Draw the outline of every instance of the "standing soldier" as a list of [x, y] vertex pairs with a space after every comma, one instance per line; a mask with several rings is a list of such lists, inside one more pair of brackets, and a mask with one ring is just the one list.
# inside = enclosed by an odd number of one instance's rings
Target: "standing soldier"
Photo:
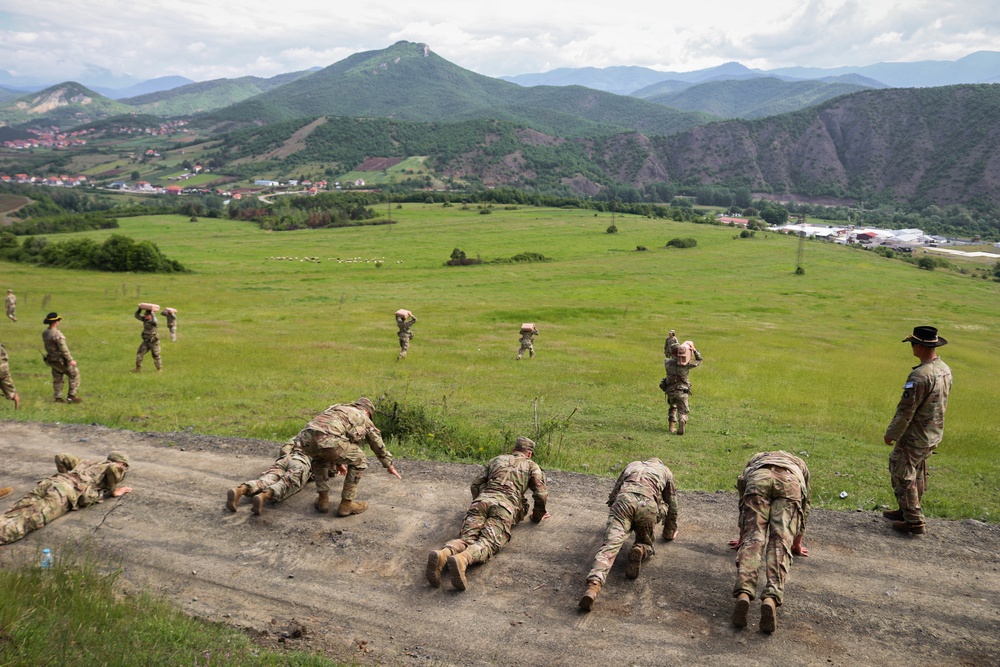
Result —
[[688, 398], [691, 392], [689, 377], [690, 370], [702, 364], [702, 355], [695, 347], [691, 340], [672, 348], [670, 357], [664, 361], [666, 376], [664, 382], [661, 386], [666, 393], [669, 406], [669, 429], [670, 433], [684, 434], [689, 412]]
[[107, 497], [118, 497], [132, 491], [131, 487], [118, 487], [128, 470], [128, 457], [122, 452], [111, 452], [105, 461], [98, 463], [82, 461], [76, 456], [68, 454], [58, 454], [55, 458], [57, 473], [40, 482], [30, 494], [21, 499], [0, 517], [0, 545], [14, 542], [72, 510], [76, 510], [101, 502]]
[[674, 349], [679, 346], [679, 343], [674, 330], [669, 330], [664, 346], [664, 355], [666, 359], [672, 358]]
[[808, 551], [802, 543], [810, 508], [809, 470], [802, 459], [786, 451], [760, 452], [753, 456], [738, 479], [740, 537], [729, 542], [730, 547], [737, 550], [737, 578], [732, 595], [737, 598], [732, 618], [733, 626], [746, 628], [749, 603], [756, 596], [759, 567], [765, 559], [766, 582], [762, 595], [760, 631], [771, 633], [776, 629], [776, 607], [782, 605], [784, 584], [794, 555], [808, 557]]
[[608, 498], [609, 514], [603, 542], [594, 560], [593, 566], [587, 577], [587, 588], [578, 605], [582, 610], [591, 611], [617, 555], [630, 532], [635, 532], [635, 541], [630, 551], [625, 574], [630, 579], [637, 579], [642, 562], [654, 554], [653, 535], [656, 524], [663, 520], [663, 539], [670, 542], [677, 536], [677, 510], [676, 491], [671, 471], [657, 457], [643, 461], [635, 461], [627, 465], [618, 478]]
[[532, 459], [535, 442], [525, 437], [518, 437], [512, 453], [497, 456], [487, 463], [479, 477], [471, 485], [473, 500], [464, 518], [459, 538], [450, 541], [440, 550], [433, 550], [429, 553], [426, 569], [426, 577], [432, 586], [439, 587], [441, 574], [446, 564], [449, 569], [453, 587], [462, 591], [467, 589], [466, 568], [473, 563], [485, 563], [509, 541], [512, 528], [527, 515], [527, 500], [525, 495], [530, 488], [533, 495], [531, 522], [538, 523], [550, 516], [546, 511], [547, 490], [544, 473]]
[[146, 353], [151, 352], [157, 372], [162, 369], [162, 364], [158, 332], [158, 322], [152, 309], [146, 309], [144, 314], [142, 306], [135, 312], [134, 317], [143, 323], [142, 341], [137, 349], [136, 358], [136, 365], [133, 372], [141, 372], [141, 366]]
[[167, 320], [168, 328], [170, 335], [171, 342], [176, 342], [177, 338], [177, 310], [173, 308], [164, 308], [163, 312]]
[[[46, 351], [44, 361], [51, 369], [55, 402], [79, 403], [83, 401], [77, 394], [80, 382], [80, 376], [76, 362], [69, 352], [64, 334], [58, 329], [59, 323], [63, 318], [55, 312], [50, 312], [42, 322], [49, 326], [42, 334], [43, 343]], [[65, 375], [69, 381], [68, 393], [65, 402], [62, 396], [62, 390]]]
[[931, 326], [918, 326], [901, 342], [911, 342], [912, 354], [921, 361], [908, 376], [895, 414], [884, 435], [885, 445], [895, 445], [889, 459], [891, 482], [900, 509], [882, 512], [885, 517], [893, 520], [892, 527], [899, 532], [920, 535], [926, 532], [925, 518], [922, 512], [921, 499], [927, 483], [927, 460], [943, 438], [944, 418], [952, 382], [952, 371], [936, 353], [936, 348], [947, 344], [947, 340], [938, 336], [938, 330]]
[[353, 404], [332, 405], [314, 419], [293, 439], [312, 460], [312, 470], [318, 494], [315, 506], [320, 513], [329, 513], [330, 466], [346, 465], [347, 470], [337, 514], [343, 517], [364, 512], [369, 505], [364, 501], [355, 501], [358, 485], [363, 473], [367, 468], [367, 462], [360, 445], [366, 442], [388, 473], [401, 480], [401, 475], [395, 470], [393, 456], [386, 448], [371, 418], [374, 413], [374, 405], [368, 398], [362, 397]]
[[526, 350], [529, 352], [529, 358], [533, 358], [535, 353], [533, 346], [533, 337], [539, 334], [537, 326], [533, 323], [524, 323], [521, 327], [520, 332], [521, 336], [520, 341], [520, 348], [515, 360], [520, 360]]
[[265, 502], [272, 500], [277, 503], [297, 493], [307, 482], [310, 476], [311, 460], [294, 441], [289, 441], [281, 449], [277, 459], [268, 470], [262, 473], [258, 479], [248, 481], [228, 491], [226, 506], [231, 512], [236, 512], [238, 503], [243, 496], [252, 496], [252, 510], [254, 514], [261, 515]]
[[400, 348], [400, 352], [396, 361], [403, 359], [407, 356], [410, 341], [415, 337], [411, 329], [417, 320], [411, 311], [401, 309], [395, 313], [396, 322], [398, 329], [398, 336]]
[[6, 316], [14, 322], [17, 322], [16, 313], [16, 297], [11, 289], [8, 289], [5, 300]]
[[9, 371], [8, 361], [8, 357], [4, 346], [0, 342], [0, 389], [6, 399], [13, 401], [15, 411], [19, 406], [19, 397], [15, 389], [12, 378]]

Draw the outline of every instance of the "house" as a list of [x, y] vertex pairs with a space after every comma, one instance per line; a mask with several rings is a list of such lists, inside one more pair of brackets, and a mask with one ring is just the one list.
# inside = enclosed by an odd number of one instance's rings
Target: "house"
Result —
[[277, 187], [281, 184], [277, 181], [267, 180], [255, 180], [254, 185], [265, 187]]
[[165, 188], [165, 192], [168, 194], [180, 195], [182, 191], [181, 187], [177, 185], [170, 185]]

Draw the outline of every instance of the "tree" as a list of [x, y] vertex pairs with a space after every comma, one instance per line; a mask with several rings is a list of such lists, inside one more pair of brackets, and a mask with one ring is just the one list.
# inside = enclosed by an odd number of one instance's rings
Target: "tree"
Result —
[[999, 261], [994, 265], [993, 270], [993, 275], [995, 279], [1000, 280], [1000, 261]]
[[136, 181], [140, 179], [141, 175], [139, 171], [137, 170], [133, 170], [130, 175], [132, 181]]
[[780, 226], [787, 222], [789, 215], [788, 211], [784, 207], [777, 205], [769, 204], [760, 211], [760, 217], [772, 226]]
[[455, 247], [451, 254], [451, 259], [461, 261], [466, 259], [466, 253], [460, 249]]

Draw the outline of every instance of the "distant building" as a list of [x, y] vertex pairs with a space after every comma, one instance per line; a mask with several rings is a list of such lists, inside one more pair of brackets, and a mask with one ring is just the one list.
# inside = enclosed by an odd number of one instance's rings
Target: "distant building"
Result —
[[265, 187], [277, 187], [281, 184], [277, 181], [267, 180], [255, 180], [254, 183], [255, 185]]

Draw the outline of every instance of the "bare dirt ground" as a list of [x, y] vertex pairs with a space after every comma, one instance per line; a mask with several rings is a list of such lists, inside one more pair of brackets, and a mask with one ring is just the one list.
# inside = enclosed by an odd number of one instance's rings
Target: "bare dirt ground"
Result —
[[680, 537], [672, 543], [658, 543], [656, 555], [635, 582], [624, 578], [624, 550], [592, 613], [579, 612], [577, 603], [606, 519], [605, 499], [612, 480], [550, 470], [551, 519], [537, 526], [526, 521], [515, 529], [511, 543], [487, 565], [470, 569], [468, 592], [428, 587], [423, 574], [427, 552], [455, 535], [468, 502], [476, 467], [404, 460], [397, 463], [404, 480], [391, 479], [373, 460], [358, 495], [372, 503], [367, 513], [343, 519], [313, 511], [313, 485], [257, 518], [244, 503], [234, 515], [224, 508], [225, 490], [263, 471], [278, 452], [276, 443], [180, 433], [136, 433], [95, 426], [0, 422], [1, 482], [16, 492], [0, 501], [2, 512], [54, 470], [53, 455], [63, 451], [98, 460], [115, 448], [128, 452], [133, 462], [126, 481], [135, 492], [64, 517], [20, 542], [0, 548], [0, 567], [36, 558], [42, 546], [61, 551], [83, 542], [122, 567], [126, 583], [160, 594], [190, 614], [243, 628], [264, 644], [314, 651], [355, 663], [400, 665], [777, 665], [1000, 665], [1000, 527], [969, 521], [930, 521], [926, 538], [895, 535], [881, 515], [814, 510], [806, 538], [812, 556], [795, 560], [775, 635], [757, 632], [758, 606], [751, 607], [751, 626], [741, 631], [730, 626], [735, 561], [725, 542], [735, 536], [735, 494], [681, 493]]

